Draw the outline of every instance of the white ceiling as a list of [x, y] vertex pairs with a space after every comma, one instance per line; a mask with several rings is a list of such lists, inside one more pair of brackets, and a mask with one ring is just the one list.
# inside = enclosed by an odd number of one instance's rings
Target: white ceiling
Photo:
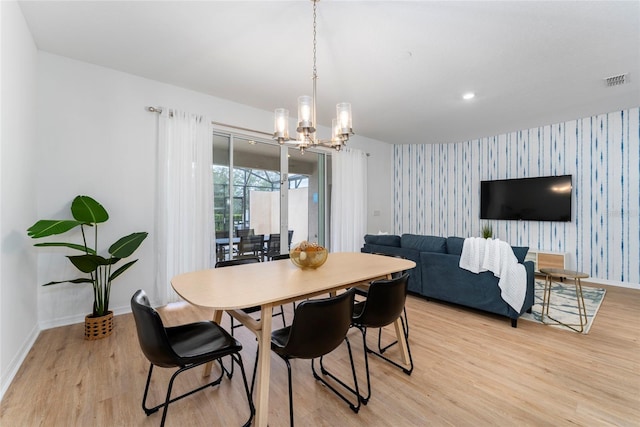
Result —
[[[424, 1], [321, 1], [318, 5], [318, 120], [328, 126], [338, 101], [352, 102], [355, 133], [390, 143], [434, 143], [457, 142], [640, 106], [640, 1], [544, 1], [482, 2]], [[25, 1], [20, 4], [38, 49], [220, 97], [266, 110], [282, 107], [289, 108], [294, 127], [297, 95], [311, 94], [312, 42], [312, 2], [308, 0], [264, 1], [68, 1]], [[629, 84], [606, 88], [603, 78], [629, 72]], [[476, 98], [469, 102], [460, 98], [466, 91], [476, 92]]]

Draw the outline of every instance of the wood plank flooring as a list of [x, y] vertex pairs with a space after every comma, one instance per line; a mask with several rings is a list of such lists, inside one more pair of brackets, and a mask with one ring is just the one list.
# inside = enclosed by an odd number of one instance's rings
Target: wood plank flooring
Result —
[[[583, 335], [521, 320], [517, 329], [512, 328], [506, 318], [410, 296], [407, 305], [410, 327], [410, 345], [416, 367], [411, 377], [379, 359], [370, 359], [373, 395], [369, 403], [356, 414], [312, 378], [309, 361], [293, 361], [296, 424], [300, 426], [543, 426], [569, 425], [592, 426], [640, 426], [640, 291], [608, 286], [606, 296], [589, 334]], [[139, 348], [131, 314], [115, 317], [115, 334], [106, 339], [92, 342], [83, 340], [83, 324], [42, 331], [0, 405], [0, 426], [157, 426], [160, 422], [160, 412], [147, 418], [140, 406], [148, 367], [148, 363]], [[172, 404], [168, 410], [167, 426], [241, 426], [248, 414], [239, 374], [233, 379]], [[272, 355], [272, 367], [269, 421], [272, 427], [288, 425], [286, 367], [280, 359]], [[167, 326], [211, 317], [211, 312], [180, 303], [159, 309]], [[243, 327], [235, 331], [244, 346], [243, 357], [250, 376], [255, 355], [255, 338]], [[152, 402], [162, 399], [171, 371], [157, 368], [150, 396]], [[204, 381], [201, 369], [183, 374], [176, 383], [176, 393]], [[349, 335], [358, 366], [360, 379], [364, 379], [362, 345], [358, 331], [353, 329]], [[346, 350], [343, 345], [326, 363], [334, 371], [347, 374]], [[377, 334], [371, 332], [369, 339], [372, 345]], [[280, 327], [280, 319], [275, 318], [274, 327]], [[382, 336], [388, 339], [392, 336], [390, 330]], [[222, 326], [229, 327], [226, 315]]]

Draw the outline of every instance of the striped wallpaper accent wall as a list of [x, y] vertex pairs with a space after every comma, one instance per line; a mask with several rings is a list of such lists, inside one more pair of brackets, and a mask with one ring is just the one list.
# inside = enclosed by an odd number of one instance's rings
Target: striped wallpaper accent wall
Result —
[[[429, 144], [395, 145], [394, 153], [394, 232], [398, 234], [409, 233], [445, 236], [479, 236], [483, 223], [491, 223], [495, 236], [514, 245], [528, 246], [534, 249], [567, 253], [567, 267], [588, 273], [591, 277], [611, 282], [640, 283], [640, 107], [562, 123], [454, 144]], [[568, 223], [528, 221], [488, 221], [479, 219], [480, 180], [517, 178], [569, 174], [573, 176], [572, 221]]]

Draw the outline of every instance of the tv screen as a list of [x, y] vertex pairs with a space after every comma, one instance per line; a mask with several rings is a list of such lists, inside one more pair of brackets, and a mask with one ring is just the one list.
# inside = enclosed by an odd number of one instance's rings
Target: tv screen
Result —
[[572, 175], [567, 175], [530, 178], [481, 181], [481, 196], [480, 219], [521, 220], [554, 221], [571, 221]]

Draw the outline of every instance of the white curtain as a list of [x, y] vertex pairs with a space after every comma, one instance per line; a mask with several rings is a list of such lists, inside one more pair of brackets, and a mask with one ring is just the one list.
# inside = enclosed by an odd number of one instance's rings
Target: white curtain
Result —
[[359, 252], [367, 228], [367, 160], [366, 153], [356, 149], [347, 148], [332, 155], [332, 186], [331, 209], [331, 252]]
[[205, 117], [174, 110], [164, 109], [159, 119], [159, 136], [157, 182], [157, 209], [156, 214], [157, 264], [156, 289], [161, 303], [174, 302], [180, 299], [171, 287], [170, 280], [176, 275], [186, 272], [209, 268], [214, 239], [213, 186], [212, 161], [213, 157], [211, 120]]

